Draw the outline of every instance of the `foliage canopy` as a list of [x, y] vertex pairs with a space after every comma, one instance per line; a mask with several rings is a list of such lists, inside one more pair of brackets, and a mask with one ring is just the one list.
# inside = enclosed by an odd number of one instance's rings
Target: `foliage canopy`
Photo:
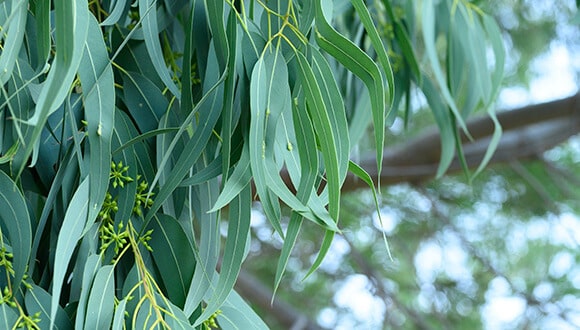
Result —
[[[3, 327], [53, 328], [188, 328], [218, 324], [223, 328], [264, 328], [264, 324], [232, 289], [248, 249], [251, 205], [255, 192], [272, 227], [285, 239], [275, 280], [278, 285], [305, 218], [317, 224], [324, 235], [317, 260], [311, 265], [310, 274], [319, 266], [340, 226], [340, 188], [349, 171], [370, 183], [368, 175], [351, 160], [351, 151], [372, 123], [377, 167], [381, 168], [385, 126], [399, 116], [409, 119], [411, 91], [416, 87], [424, 94], [444, 140], [438, 174], [443, 174], [457, 152], [461, 156], [459, 133], [465, 129], [465, 118], [480, 109], [494, 118], [493, 107], [503, 73], [504, 53], [497, 23], [470, 1], [300, 1], [201, 1], [173, 0], [59, 1], [5, 0], [0, 3], [2, 50], [0, 57], [0, 147], [1, 267], [0, 286], [3, 291], [0, 320]], [[280, 201], [293, 209], [288, 223], [282, 222]], [[498, 125], [482, 167], [490, 157], [501, 132]], [[222, 248], [220, 227], [226, 222], [228, 231]], [[279, 172], [285, 166], [291, 182], [284, 182]]]

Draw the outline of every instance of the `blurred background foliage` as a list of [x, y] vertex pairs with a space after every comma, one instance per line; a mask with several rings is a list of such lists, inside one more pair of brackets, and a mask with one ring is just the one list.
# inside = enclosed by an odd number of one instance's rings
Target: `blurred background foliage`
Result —
[[[320, 271], [302, 281], [322, 239], [315, 230], [304, 229], [304, 240], [298, 243], [277, 296], [318, 322], [324, 328], [351, 329], [577, 329], [580, 325], [580, 265], [580, 173], [580, 138], [574, 137], [567, 142], [539, 155], [537, 159], [492, 166], [469, 183], [463, 174], [449, 175], [441, 179], [415, 184], [402, 184], [382, 188], [381, 211], [386, 224], [382, 227], [373, 208], [372, 194], [366, 190], [351, 192], [342, 197], [341, 223], [345, 233], [336, 239]], [[550, 70], [550, 62], [538, 69], [537, 64], [557, 46], [565, 48], [572, 59], [568, 69], [578, 87], [580, 80], [580, 33], [576, 4], [572, 1], [493, 1], [474, 1], [498, 20], [507, 51], [505, 76], [502, 91], [516, 90], [524, 98], [510, 99], [511, 93], [501, 94], [498, 107], [507, 110], [511, 107], [533, 102], [529, 84]], [[265, 224], [256, 204], [252, 227], [255, 238], [246, 268], [268, 285], [275, 271], [270, 260], [280, 253], [281, 242]], [[419, 91], [415, 91], [412, 117], [405, 127], [399, 118], [388, 131], [387, 146], [407, 141], [433, 122]], [[394, 261], [390, 261], [381, 241], [381, 228], [387, 232]], [[352, 8], [345, 5], [345, 20], [351, 19]], [[275, 328], [278, 321], [272, 316], [265, 319]], [[359, 152], [363, 153], [373, 146], [361, 144]], [[405, 1], [395, 1], [402, 8], [411, 6]], [[568, 95], [558, 94], [553, 99]]]

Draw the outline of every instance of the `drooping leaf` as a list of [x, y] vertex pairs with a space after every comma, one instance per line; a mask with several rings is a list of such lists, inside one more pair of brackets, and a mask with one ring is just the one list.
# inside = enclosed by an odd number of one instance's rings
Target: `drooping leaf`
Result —
[[241, 268], [242, 263], [245, 257], [245, 245], [250, 236], [251, 202], [251, 189], [247, 185], [232, 202], [230, 206], [228, 226], [228, 231], [220, 273], [215, 291], [209, 300], [203, 312], [194, 326], [198, 325], [204, 320], [208, 318], [219, 309], [230, 294], [233, 288]]
[[7, 82], [11, 75], [19, 53], [20, 49], [23, 44], [24, 35], [27, 16], [27, 1], [20, 2], [12, 1], [4, 3], [12, 10], [8, 16], [12, 19], [8, 19], [0, 24], [4, 25], [2, 29], [6, 35], [3, 39], [4, 44], [11, 46], [9, 47], [3, 47], [2, 53], [0, 55], [0, 76], [0, 85], [3, 85]]
[[[34, 114], [26, 123], [35, 127], [24, 150], [24, 158], [28, 159], [34, 148], [38, 148], [38, 140], [48, 116], [58, 108], [65, 99], [78, 68], [87, 35], [89, 10], [86, 0], [55, 2], [55, 19], [56, 55], [39, 96]], [[23, 172], [25, 164], [24, 162], [18, 172], [18, 177]], [[71, 26], [76, 27], [71, 30]]]
[[380, 71], [377, 65], [370, 57], [351, 42], [331, 27], [324, 16], [321, 6], [317, 4], [316, 17], [316, 41], [321, 48], [332, 56], [338, 61], [362, 80], [367, 88], [371, 99], [371, 105], [374, 128], [377, 167], [379, 175], [382, 168], [382, 164], [384, 140], [384, 127], [386, 110], [390, 102], [386, 104], [386, 91]]
[[[58, 305], [58, 302], [53, 308], [54, 299], [42, 287], [32, 284], [32, 289], [27, 290], [24, 298], [26, 309], [32, 315], [40, 311], [39, 321], [37, 324], [40, 329], [48, 329], [65, 330], [73, 328], [71, 322], [63, 308]], [[55, 310], [53, 318], [51, 316], [51, 310]]]
[[61, 229], [58, 235], [55, 252], [53, 283], [51, 301], [51, 308], [48, 314], [50, 321], [51, 328], [55, 319], [65, 276], [71, 258], [78, 241], [82, 238], [83, 232], [87, 222], [89, 197], [89, 180], [87, 177], [78, 187], [67, 209]]
[[87, 125], [89, 144], [91, 149], [89, 169], [89, 183], [90, 187], [89, 204], [89, 213], [88, 218], [94, 220], [102, 206], [109, 183], [109, 172], [111, 161], [111, 141], [114, 124], [115, 97], [113, 71], [108, 56], [102, 33], [94, 16], [90, 13], [88, 17], [89, 23], [88, 34], [82, 59], [79, 68], [79, 76], [84, 93], [85, 115]]
[[86, 317], [84, 327], [87, 329], [103, 329], [110, 328], [115, 306], [114, 305], [115, 292], [114, 281], [114, 265], [107, 265], [100, 268], [96, 274], [93, 283], [90, 294], [88, 298]]
[[2, 228], [6, 228], [8, 232], [3, 234], [7, 237], [13, 251], [13, 255], [12, 264], [14, 272], [14, 281], [12, 285], [16, 288], [18, 288], [24, 276], [31, 253], [32, 241], [32, 236], [31, 221], [26, 202], [19, 189], [9, 176], [0, 170], [0, 211], [0, 219], [2, 222]]
[[171, 92], [174, 95], [178, 98], [180, 97], [180, 91], [172, 79], [170, 70], [166, 67], [163, 54], [159, 40], [159, 27], [157, 17], [157, 2], [152, 0], [139, 0], [139, 13], [143, 30], [143, 36], [148, 52], [149, 57], [157, 73], [163, 82]]
[[154, 262], [161, 271], [160, 275], [168, 292], [168, 297], [177, 306], [183, 306], [195, 268], [195, 256], [187, 238], [182, 228], [174, 218], [161, 214], [152, 219], [151, 226], [153, 231], [152, 238], [149, 242], [149, 244], [153, 250], [152, 254]]

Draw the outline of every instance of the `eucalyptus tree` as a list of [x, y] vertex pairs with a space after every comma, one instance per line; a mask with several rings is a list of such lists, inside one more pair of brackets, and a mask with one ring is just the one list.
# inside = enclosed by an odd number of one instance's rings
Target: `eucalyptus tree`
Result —
[[[252, 201], [258, 199], [271, 226], [284, 241], [273, 283], [278, 287], [304, 220], [314, 223], [323, 241], [308, 274], [318, 269], [341, 225], [341, 188], [348, 175], [354, 175], [374, 189], [371, 176], [350, 156], [371, 125], [376, 177], [380, 178], [386, 129], [398, 117], [410, 119], [412, 90], [423, 92], [440, 133], [441, 147], [437, 175], [442, 175], [457, 155], [467, 169], [460, 142], [463, 136], [471, 137], [465, 119], [477, 110], [488, 115], [494, 125], [492, 137], [475, 172], [479, 172], [491, 158], [502, 132], [493, 110], [503, 74], [505, 56], [498, 25], [482, 8], [469, 1], [252, 1], [108, 1], [66, 1], [4, 0], [0, 5], [0, 20], [2, 28], [0, 117], [2, 250], [0, 254], [2, 298], [0, 320], [4, 328], [190, 328], [194, 327], [263, 328], [267, 326], [232, 288], [250, 246], [249, 233]], [[293, 210], [287, 222], [282, 218], [281, 202]]]

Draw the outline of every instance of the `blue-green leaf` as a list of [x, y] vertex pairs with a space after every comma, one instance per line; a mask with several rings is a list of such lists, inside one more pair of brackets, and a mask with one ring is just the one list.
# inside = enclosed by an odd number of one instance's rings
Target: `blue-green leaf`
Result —
[[[320, 4], [317, 3], [316, 18], [316, 40], [322, 49], [327, 52], [348, 69], [361, 79], [367, 88], [370, 96], [375, 140], [377, 171], [378, 170], [379, 178], [382, 166], [384, 139], [384, 134], [385, 116], [386, 110], [392, 100], [386, 101], [387, 92], [385, 88], [383, 79], [377, 65], [372, 59], [349, 40], [340, 34], [330, 26], [325, 17]], [[331, 198], [331, 205], [333, 204], [336, 197]]]
[[168, 109], [169, 103], [157, 86], [151, 82], [148, 78], [140, 74], [133, 72], [127, 72], [127, 75], [123, 75], [123, 87], [126, 104], [140, 131], [144, 133], [158, 128], [160, 119]]
[[[32, 289], [27, 290], [25, 296], [25, 306], [30, 315], [40, 312], [40, 320], [37, 324], [40, 329], [46, 329], [67, 330], [73, 328], [72, 324], [66, 313], [62, 307], [58, 305], [58, 300], [55, 305], [54, 299], [42, 287], [32, 284]], [[51, 313], [51, 310], [55, 310], [55, 312]], [[55, 315], [51, 318], [51, 314]]]
[[[39, 96], [34, 114], [26, 123], [35, 127], [24, 150], [24, 158], [27, 159], [31, 154], [34, 148], [38, 148], [38, 140], [49, 115], [61, 105], [68, 93], [80, 63], [87, 35], [89, 10], [86, 0], [73, 0], [69, 1], [57, 1], [54, 5], [55, 19], [56, 55]], [[27, 162], [23, 162], [17, 174], [19, 178]]]
[[467, 127], [455, 102], [447, 86], [446, 80], [438, 57], [435, 43], [436, 39], [435, 30], [435, 4], [431, 1], [424, 1], [422, 4], [422, 29], [426, 53], [441, 94], [443, 98], [454, 114], [458, 123], [465, 133], [468, 132]]
[[88, 300], [86, 317], [84, 327], [86, 329], [109, 329], [113, 318], [115, 304], [114, 269], [114, 265], [106, 265], [99, 269], [94, 279], [90, 295]]
[[218, 310], [229, 295], [232, 290], [240, 271], [241, 265], [245, 257], [245, 248], [250, 232], [251, 206], [251, 188], [248, 186], [231, 202], [230, 207], [228, 226], [228, 231], [221, 269], [216, 289], [209, 301], [205, 309], [194, 326], [198, 325]]
[[166, 215], [160, 214], [153, 218], [151, 224], [151, 228], [153, 231], [149, 244], [153, 250], [152, 255], [157, 268], [161, 270], [160, 275], [167, 290], [168, 296], [175, 305], [183, 307], [195, 268], [195, 257], [191, 246], [182, 228], [177, 221], [178, 220]]
[[11, 8], [10, 19], [0, 23], [2, 25], [2, 33], [6, 35], [6, 36], [2, 38], [3, 44], [7, 46], [2, 48], [2, 52], [0, 54], [0, 85], [3, 85], [7, 82], [11, 75], [23, 42], [24, 35], [27, 16], [28, 1], [7, 1], [1, 5], [7, 5]]
[[14, 328], [19, 317], [19, 316], [14, 309], [9, 306], [5, 303], [0, 305], [0, 326], [4, 329], [10, 329]]
[[[325, 103], [318, 83], [312, 69], [306, 59], [302, 54], [297, 54], [300, 81], [304, 90], [307, 103], [307, 107], [319, 142], [324, 161], [329, 194], [329, 212], [334, 221], [338, 221], [340, 206], [340, 198], [341, 178], [337, 150], [337, 146], [328, 112], [329, 111]], [[345, 134], [345, 138], [349, 135]]]
[[25, 199], [14, 182], [4, 172], [0, 171], [0, 211], [0, 219], [2, 222], [2, 228], [7, 228], [8, 233], [5, 233], [12, 248], [13, 252], [13, 258], [12, 262], [14, 271], [14, 280], [13, 284], [15, 288], [18, 288], [25, 273], [31, 252], [32, 240], [32, 236], [31, 221]]
[[67, 209], [62, 226], [59, 232], [55, 252], [54, 271], [52, 289], [52, 302], [49, 317], [51, 321], [50, 325], [52, 327], [57, 311], [65, 275], [71, 258], [78, 241], [82, 238], [83, 232], [87, 222], [89, 197], [89, 180], [87, 177], [78, 187]]
[[112, 0], [110, 2], [112, 9], [113, 10], [109, 9], [109, 15], [105, 20], [100, 23], [101, 26], [107, 26], [116, 24], [121, 18], [123, 13], [126, 11], [127, 4], [128, 4], [127, 0]]
[[139, 11], [142, 21], [143, 34], [145, 43], [148, 51], [149, 56], [158, 75], [174, 96], [180, 99], [180, 91], [172, 79], [171, 74], [165, 63], [163, 54], [159, 40], [159, 27], [157, 19], [157, 9], [156, 11], [157, 2], [153, 0], [139, 0]]
[[88, 217], [91, 221], [95, 219], [102, 206], [109, 183], [109, 173], [111, 161], [111, 140], [114, 124], [115, 96], [113, 72], [102, 33], [94, 16], [89, 13], [89, 21], [88, 36], [85, 43], [85, 48], [79, 69], [79, 75], [84, 93], [85, 116], [87, 123], [88, 136], [90, 148], [89, 181], [90, 188], [89, 203], [90, 207]]
[[84, 265], [84, 268], [82, 276], [82, 284], [81, 293], [78, 302], [79, 304], [77, 308], [75, 322], [75, 328], [80, 330], [85, 329], [85, 316], [87, 309], [87, 302], [89, 298], [90, 287], [92, 286], [94, 278], [98, 270], [101, 265], [101, 257], [96, 254], [92, 254], [88, 256]]

